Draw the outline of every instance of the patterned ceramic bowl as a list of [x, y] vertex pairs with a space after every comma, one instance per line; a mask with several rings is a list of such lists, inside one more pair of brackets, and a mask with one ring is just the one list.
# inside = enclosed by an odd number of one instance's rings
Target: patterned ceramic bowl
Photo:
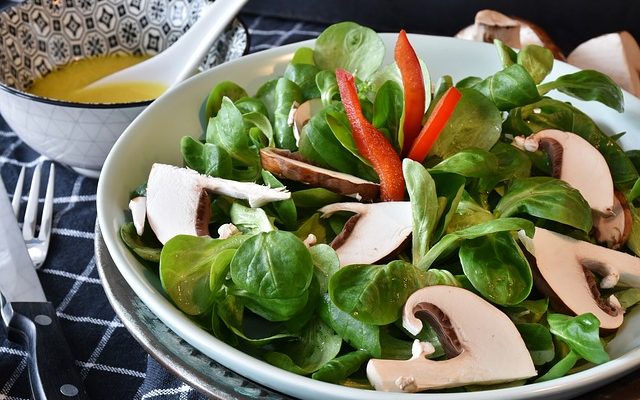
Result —
[[[39, 97], [25, 92], [34, 80], [74, 60], [88, 57], [121, 53], [153, 55], [172, 44], [197, 18], [207, 0], [28, 0], [24, 3], [0, 11], [0, 112], [8, 124], [24, 142], [43, 155], [67, 165], [84, 175], [97, 177], [104, 161], [113, 144], [128, 125], [151, 101], [115, 104], [82, 104]], [[225, 31], [213, 46], [201, 68], [205, 69], [240, 56], [248, 50], [249, 40], [247, 31], [240, 21], [235, 20]]]

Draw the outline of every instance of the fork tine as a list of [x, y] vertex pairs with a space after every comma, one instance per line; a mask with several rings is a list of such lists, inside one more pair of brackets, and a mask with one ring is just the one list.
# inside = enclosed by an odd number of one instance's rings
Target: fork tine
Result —
[[30, 240], [34, 238], [35, 226], [38, 206], [41, 171], [42, 164], [41, 163], [36, 166], [33, 175], [29, 195], [26, 207], [22, 233], [24, 240]]
[[50, 236], [52, 219], [53, 209], [53, 196], [54, 192], [55, 172], [55, 166], [52, 162], [50, 165], [49, 174], [43, 209], [38, 239], [43, 240], [47, 240]]
[[14, 192], [12, 200], [12, 206], [14, 213], [17, 217], [20, 210], [20, 206], [22, 193], [24, 183], [25, 169], [24, 165], [21, 169], [17, 182]]

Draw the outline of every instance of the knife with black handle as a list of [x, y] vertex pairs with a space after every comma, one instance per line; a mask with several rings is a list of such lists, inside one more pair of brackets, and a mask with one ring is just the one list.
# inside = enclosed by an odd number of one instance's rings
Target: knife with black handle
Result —
[[64, 337], [53, 305], [47, 301], [35, 270], [28, 253], [8, 198], [4, 184], [0, 178], [0, 312], [3, 324], [8, 334], [8, 339], [24, 346], [29, 355], [29, 379], [34, 400], [79, 400], [88, 398], [81, 378], [75, 366], [75, 360]]

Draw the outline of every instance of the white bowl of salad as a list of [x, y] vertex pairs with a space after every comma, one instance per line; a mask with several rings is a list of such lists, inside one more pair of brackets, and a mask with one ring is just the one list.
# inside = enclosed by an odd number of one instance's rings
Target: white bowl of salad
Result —
[[104, 166], [98, 188], [98, 219], [108, 249], [124, 278], [150, 309], [181, 337], [208, 356], [252, 380], [292, 396], [304, 398], [406, 399], [497, 399], [571, 397], [609, 381], [640, 364], [638, 307], [640, 291], [640, 218], [634, 202], [640, 193], [638, 139], [632, 135], [640, 120], [640, 101], [617, 87], [607, 76], [560, 63], [543, 47], [528, 46], [520, 50], [441, 37], [378, 33], [354, 23], [345, 22], [330, 26], [316, 39], [247, 56], [195, 77], [158, 99], [136, 119], [114, 146]]

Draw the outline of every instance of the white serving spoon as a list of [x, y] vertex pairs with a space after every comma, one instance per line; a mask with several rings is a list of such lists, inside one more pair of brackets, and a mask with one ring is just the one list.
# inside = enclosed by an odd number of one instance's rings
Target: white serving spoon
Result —
[[205, 6], [196, 22], [174, 43], [168, 48], [156, 55], [140, 63], [116, 72], [91, 83], [85, 89], [92, 89], [102, 85], [130, 82], [149, 82], [161, 84], [168, 88], [182, 81], [195, 73], [199, 65], [215, 40], [248, 0], [216, 0], [211, 4]]

